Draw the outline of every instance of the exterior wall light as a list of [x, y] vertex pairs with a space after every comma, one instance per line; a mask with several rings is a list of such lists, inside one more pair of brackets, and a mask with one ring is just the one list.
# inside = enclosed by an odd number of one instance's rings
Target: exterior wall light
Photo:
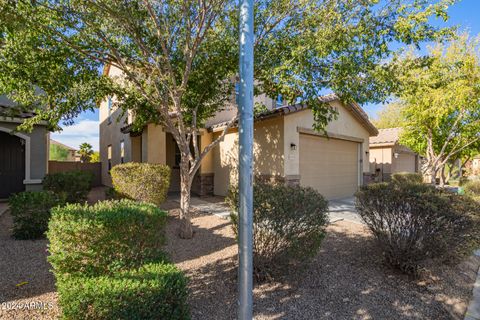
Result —
[[398, 159], [397, 158], [399, 157], [399, 153], [395, 152], [394, 154], [394, 158]]
[[290, 145], [290, 149], [293, 151], [295, 151], [297, 148], [296, 144], [292, 143]]

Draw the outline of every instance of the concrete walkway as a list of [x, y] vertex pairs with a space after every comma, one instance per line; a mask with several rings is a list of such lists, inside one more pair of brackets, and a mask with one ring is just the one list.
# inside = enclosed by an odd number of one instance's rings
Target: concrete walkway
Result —
[[[329, 216], [331, 222], [341, 220], [357, 223], [362, 223], [360, 217], [356, 213], [354, 202], [354, 197], [329, 201]], [[201, 198], [197, 197], [191, 197], [191, 205], [193, 209], [203, 213], [209, 213], [215, 215], [224, 219], [229, 219], [230, 211], [227, 205], [222, 201], [218, 201], [213, 202], [208, 199]]]
[[333, 200], [329, 200], [329, 214], [331, 222], [341, 220], [357, 223], [362, 223], [360, 216], [356, 212], [354, 201], [354, 197], [350, 197], [341, 199]]
[[[472, 299], [468, 308], [464, 319], [467, 320], [480, 320], [480, 270], [479, 268], [476, 281], [474, 285], [473, 291], [473, 295]], [[475, 252], [475, 255], [480, 257], [480, 249]]]

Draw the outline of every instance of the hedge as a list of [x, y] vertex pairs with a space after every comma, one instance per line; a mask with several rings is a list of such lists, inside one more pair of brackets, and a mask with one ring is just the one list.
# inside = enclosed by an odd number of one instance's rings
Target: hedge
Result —
[[69, 172], [64, 172], [49, 174], [46, 175], [43, 181], [43, 186], [44, 190], [52, 191], [58, 194], [65, 193], [67, 203], [80, 203], [86, 201], [88, 194], [91, 189], [91, 183], [94, 175], [90, 172], [78, 171], [67, 171]]
[[127, 198], [151, 203], [158, 205], [162, 204], [166, 198], [170, 183], [170, 168], [166, 165], [144, 163], [140, 163], [128, 162], [130, 163], [121, 164], [114, 166], [111, 171], [112, 183], [116, 192]]
[[393, 182], [402, 183], [423, 183], [423, 177], [422, 175], [418, 173], [403, 172], [399, 172], [397, 173], [393, 173], [392, 176], [392, 180]]
[[59, 296], [59, 301], [65, 319], [77, 320], [116, 320], [123, 319], [127, 320], [170, 319], [190, 319], [187, 301], [187, 280], [181, 271], [172, 264], [164, 263], [151, 263], [143, 266], [139, 269], [129, 270], [111, 275], [106, 275], [89, 277], [81, 275], [57, 278], [57, 285]]
[[65, 197], [61, 195], [57, 195], [52, 192], [46, 191], [41, 191], [39, 192], [23, 192], [12, 195], [9, 199], [9, 205], [12, 217], [13, 217], [13, 227], [12, 234], [15, 239], [36, 239], [44, 237], [48, 227], [48, 222], [50, 218], [50, 209], [65, 202]]
[[164, 228], [167, 214], [151, 204], [137, 202], [125, 200], [99, 202], [92, 206], [76, 204], [71, 204], [53, 209], [48, 232], [50, 259], [55, 274], [75, 274], [90, 275], [111, 274], [119, 270], [123, 270], [140, 266], [147, 262], [162, 260], [164, 256], [161, 247], [165, 242]]

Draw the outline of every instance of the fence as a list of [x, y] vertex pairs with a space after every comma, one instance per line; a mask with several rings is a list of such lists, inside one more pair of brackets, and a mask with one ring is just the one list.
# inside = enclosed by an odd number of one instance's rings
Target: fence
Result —
[[93, 187], [102, 185], [101, 178], [101, 163], [85, 163], [69, 161], [49, 161], [48, 166], [48, 173], [53, 173], [73, 171], [87, 171], [92, 173], [94, 177], [92, 183]]

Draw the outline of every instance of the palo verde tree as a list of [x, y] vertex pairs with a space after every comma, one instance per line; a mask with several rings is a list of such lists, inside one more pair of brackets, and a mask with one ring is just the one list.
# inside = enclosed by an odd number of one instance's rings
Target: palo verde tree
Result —
[[411, 52], [399, 62], [398, 70], [400, 83], [398, 95], [406, 107], [401, 110], [405, 120], [401, 142], [420, 154], [425, 155], [426, 159], [425, 171], [431, 178], [431, 183], [435, 183], [436, 178], [448, 162], [459, 158], [468, 153], [470, 148], [477, 147], [480, 140], [480, 67], [479, 44], [478, 39], [471, 39], [466, 35], [462, 35], [448, 44], [439, 44], [430, 48], [428, 56], [420, 57]]
[[[180, 150], [181, 201], [182, 237], [193, 237], [189, 218], [190, 190], [193, 178], [206, 154], [222, 140], [229, 127], [235, 124], [236, 118], [231, 119], [218, 139], [200, 149], [196, 137], [207, 119], [223, 108], [232, 95], [238, 67], [238, 8], [235, 0], [180, 1], [176, 0], [61, 0], [11, 1], [1, 0], [0, 43], [0, 90], [25, 106], [35, 106], [37, 116], [28, 123], [43, 119], [55, 124], [60, 120], [68, 121], [71, 117], [109, 95], [115, 95], [115, 105], [134, 114], [134, 127], [141, 128], [146, 122], [159, 124], [172, 134]], [[417, 44], [424, 40], [431, 41], [449, 34], [450, 30], [434, 28], [428, 21], [433, 17], [447, 19], [446, 10], [452, 0], [389, 0], [379, 4], [377, 0], [257, 0], [255, 4], [255, 63], [256, 93], [264, 93], [272, 97], [281, 94], [287, 103], [303, 102], [312, 108], [315, 118], [315, 129], [322, 130], [335, 115], [335, 110], [317, 100], [318, 93], [324, 89], [335, 91], [344, 101], [355, 100], [359, 103], [381, 101], [391, 93], [392, 77], [384, 63], [392, 54], [389, 43]], [[120, 69], [123, 76], [108, 80], [99, 70], [107, 65]], [[34, 94], [35, 88], [41, 89], [39, 97]]]
[[378, 112], [377, 119], [373, 120], [373, 124], [379, 129], [393, 128], [398, 127], [402, 124], [403, 120], [402, 112], [402, 105], [400, 102], [396, 101], [385, 106]]

